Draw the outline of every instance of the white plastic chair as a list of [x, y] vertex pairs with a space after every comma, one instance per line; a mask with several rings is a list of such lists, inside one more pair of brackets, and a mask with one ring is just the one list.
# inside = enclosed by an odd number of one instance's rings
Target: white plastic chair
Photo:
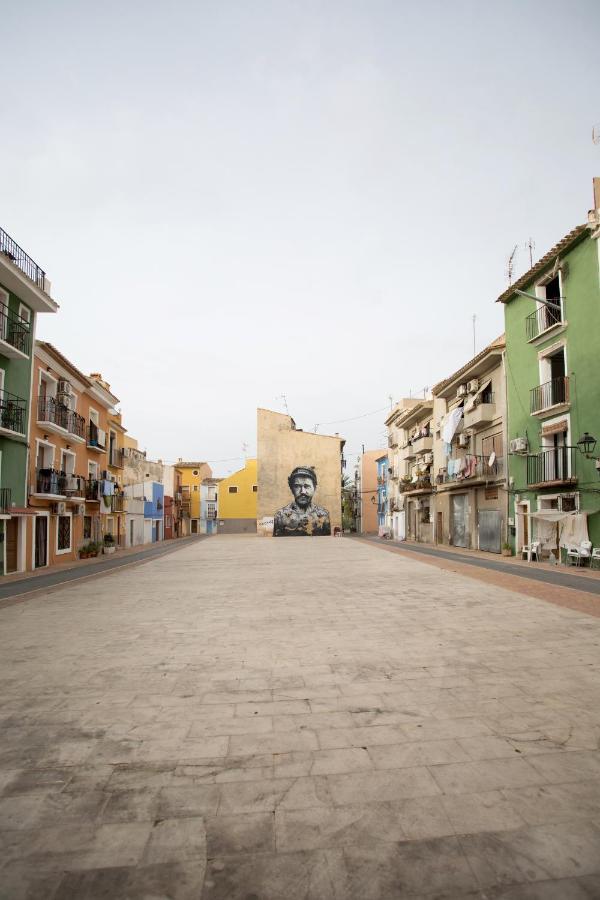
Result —
[[534, 557], [536, 561], [540, 561], [541, 547], [542, 541], [536, 541], [531, 543], [528, 559], [532, 561]]
[[579, 547], [572, 547], [567, 550], [567, 560], [570, 560], [572, 565], [581, 566], [582, 560], [591, 560], [592, 552], [592, 543], [589, 541], [582, 541]]
[[596, 568], [596, 564], [600, 567], [600, 546], [592, 549], [590, 561], [590, 568]]

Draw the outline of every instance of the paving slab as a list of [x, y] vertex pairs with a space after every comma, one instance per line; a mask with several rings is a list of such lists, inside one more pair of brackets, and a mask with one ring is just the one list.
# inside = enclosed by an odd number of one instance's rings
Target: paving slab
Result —
[[529, 900], [600, 897], [600, 619], [556, 602], [560, 585], [552, 585], [552, 604], [515, 590], [515, 581], [497, 570], [489, 583], [423, 563], [415, 553], [381, 553], [371, 544], [343, 539], [290, 541], [224, 536], [193, 542], [134, 566], [99, 569], [95, 578], [58, 585], [0, 609], [0, 900], [129, 897], [337, 900], [398, 897]]

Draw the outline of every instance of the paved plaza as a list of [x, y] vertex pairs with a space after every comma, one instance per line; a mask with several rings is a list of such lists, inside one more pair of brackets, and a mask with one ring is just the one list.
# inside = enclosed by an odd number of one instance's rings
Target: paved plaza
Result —
[[484, 900], [581, 900], [600, 896], [600, 619], [431, 566], [412, 556], [382, 552], [378, 546], [346, 539], [274, 540], [223, 536], [188, 545], [163, 557], [0, 607], [0, 899], [5, 900], [166, 900], [378, 900], [382, 898], [468, 898]]

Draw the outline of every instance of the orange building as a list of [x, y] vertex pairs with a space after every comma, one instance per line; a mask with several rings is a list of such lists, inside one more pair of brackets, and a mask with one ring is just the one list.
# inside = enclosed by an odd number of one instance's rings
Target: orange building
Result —
[[100, 542], [111, 527], [116, 538], [116, 521], [112, 512], [120, 494], [108, 470], [107, 448], [108, 444], [109, 416], [118, 400], [104, 385], [85, 375], [49, 343], [36, 340], [32, 384], [32, 408], [29, 439], [30, 446], [28, 470], [29, 506], [37, 512], [27, 535], [27, 569], [33, 569], [75, 559], [80, 548], [91, 541]]

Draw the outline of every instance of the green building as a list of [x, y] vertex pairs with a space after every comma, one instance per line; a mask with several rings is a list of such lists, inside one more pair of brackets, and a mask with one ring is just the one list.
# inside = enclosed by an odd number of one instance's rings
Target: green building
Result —
[[45, 273], [5, 231], [0, 228], [0, 549], [0, 574], [26, 570], [27, 547], [28, 520], [32, 511], [27, 509], [27, 480], [28, 448], [35, 326], [37, 313], [55, 313], [59, 305], [50, 297], [50, 284]]
[[[498, 298], [505, 308], [509, 486], [509, 525], [516, 552], [533, 541], [542, 541], [542, 554], [557, 554], [557, 547], [582, 541], [586, 525], [594, 546], [600, 545], [600, 473], [596, 463], [597, 449], [581, 440], [590, 435], [600, 440], [600, 286], [599, 255], [600, 217], [597, 209], [589, 213], [588, 222], [575, 228]], [[600, 206], [600, 189], [595, 204]], [[580, 515], [565, 517], [569, 511]]]

